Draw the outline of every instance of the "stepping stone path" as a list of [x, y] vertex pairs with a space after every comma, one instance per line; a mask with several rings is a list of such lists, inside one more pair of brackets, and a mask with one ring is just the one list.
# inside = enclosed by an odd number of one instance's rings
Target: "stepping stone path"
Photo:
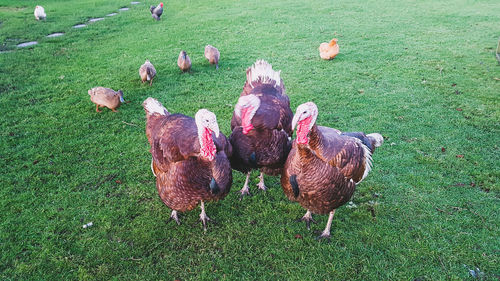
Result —
[[[38, 44], [38, 42], [36, 41], [30, 41], [32, 42], [27, 42], [18, 44], [17, 47], [20, 48], [31, 46]], [[62, 36], [66, 33], [59, 32], [55, 32], [46, 36], [48, 38], [52, 38]], [[103, 17], [99, 18], [95, 18], [89, 19], [89, 23], [100, 21], [106, 19]], [[87, 25], [88, 24], [78, 24], [73, 26], [73, 28], [77, 29], [86, 27]], [[118, 9], [120, 11], [127, 11], [131, 8], [127, 7], [123, 7]], [[119, 13], [114, 12], [106, 15], [107, 17], [111, 17], [116, 15]], [[137, 1], [132, 1], [130, 5], [136, 5], [142, 3]], [[13, 51], [11, 50], [8, 50], [4, 51], [0, 51], [0, 53], [8, 53]], [[4, 23], [0, 21], [0, 26]]]
[[103, 18], [93, 18], [88, 21], [90, 22], [95, 22], [100, 21], [105, 19]]
[[52, 34], [45, 36], [49, 38], [50, 38], [62, 36], [65, 34], [63, 33], [54, 33]]
[[18, 48], [26, 47], [38, 44], [38, 42], [36, 41], [30, 41], [32, 42], [28, 42], [22, 43], [17, 45]]

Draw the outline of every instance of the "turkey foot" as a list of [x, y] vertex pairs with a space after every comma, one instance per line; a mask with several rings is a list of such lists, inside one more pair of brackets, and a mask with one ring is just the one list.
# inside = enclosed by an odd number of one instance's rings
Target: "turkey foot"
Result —
[[201, 208], [202, 210], [200, 214], [200, 221], [202, 221], [204, 232], [208, 231], [207, 230], [207, 225], [208, 221], [211, 221], [215, 223], [215, 222], [208, 217], [205, 212], [204, 203], [205, 202], [201, 201]]
[[315, 224], [317, 223], [313, 218], [311, 213], [308, 209], [306, 213], [302, 218], [301, 218], [296, 221], [304, 221], [306, 222], [306, 226], [309, 231], [310, 229], [310, 224], [311, 222]]
[[240, 193], [241, 193], [240, 197], [240, 201], [242, 200], [245, 195], [251, 196], [251, 195], [249, 191], [248, 182], [249, 182], [250, 172], [248, 172], [247, 175], [244, 186], [239, 192]]
[[180, 222], [178, 218], [177, 212], [176, 210], [172, 210], [172, 212], [168, 221], [167, 222], [167, 223], [171, 221], [172, 220], [174, 220], [179, 226], [180, 224]]
[[258, 184], [257, 183], [258, 188], [264, 191], [268, 190], [267, 189], [267, 188], [264, 183], [264, 175], [261, 171], [259, 178], [260, 180]]
[[319, 241], [323, 239], [324, 239], [328, 241], [329, 243], [331, 236], [330, 238], [330, 234], [328, 233], [322, 232], [322, 234], [315, 239]]
[[319, 240], [324, 239], [326, 238], [329, 242], [330, 238], [330, 230], [333, 218], [335, 213], [335, 208], [334, 210], [330, 212], [327, 224], [324, 231], [322, 233], [319, 237], [316, 238]]

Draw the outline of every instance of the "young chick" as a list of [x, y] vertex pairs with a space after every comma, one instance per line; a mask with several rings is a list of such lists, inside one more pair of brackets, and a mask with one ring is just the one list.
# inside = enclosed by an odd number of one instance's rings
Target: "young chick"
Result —
[[116, 108], [120, 107], [120, 104], [124, 102], [122, 90], [116, 91], [109, 88], [100, 87], [96, 87], [89, 90], [88, 91], [91, 101], [96, 104], [96, 112], [100, 112], [99, 107], [106, 107], [110, 109], [114, 112], [117, 112]]
[[45, 20], [46, 18], [46, 14], [43, 7], [41, 6], [36, 6], [35, 10], [34, 11], [34, 15], [37, 21], [38, 20], [42, 19]]
[[216, 65], [216, 69], [218, 69], [218, 62], [220, 57], [220, 53], [218, 49], [210, 45], [207, 45], [205, 48], [204, 54], [207, 59], [209, 60], [210, 64], [214, 64]]
[[335, 38], [328, 43], [321, 43], [319, 48], [320, 56], [322, 59], [329, 60], [334, 58], [339, 52], [339, 46], [337, 43], [337, 39]]
[[180, 52], [177, 63], [178, 67], [184, 72], [189, 71], [191, 67], [191, 61], [189, 57], [185, 51], [184, 50]]
[[146, 60], [144, 64], [140, 66], [139, 73], [143, 84], [146, 81], [150, 81], [150, 86], [152, 85], [153, 79], [156, 75], [156, 71], [155, 67], [151, 64], [149, 60]]

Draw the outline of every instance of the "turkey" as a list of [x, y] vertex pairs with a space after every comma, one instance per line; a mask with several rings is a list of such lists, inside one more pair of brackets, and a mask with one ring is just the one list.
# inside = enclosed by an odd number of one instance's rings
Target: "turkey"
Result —
[[41, 20], [39, 19], [45, 20], [46, 18], [46, 14], [43, 7], [41, 6], [36, 6], [34, 11], [34, 15], [36, 19], [37, 20]]
[[332, 220], [336, 209], [349, 201], [357, 185], [368, 175], [372, 165], [372, 152], [383, 143], [383, 138], [378, 132], [366, 135], [361, 132], [343, 133], [331, 128], [319, 126], [315, 124], [318, 113], [317, 107], [312, 101], [298, 106], [292, 122], [292, 128], [297, 127], [296, 136], [281, 176], [281, 184], [284, 192], [290, 200], [300, 202], [298, 203], [308, 211], [300, 220], [305, 221], [308, 229], [310, 222], [314, 222], [311, 213], [322, 214], [330, 213], [326, 227], [319, 238], [329, 238]]
[[246, 195], [250, 195], [248, 184], [251, 171], [258, 168], [261, 172], [258, 186], [262, 191], [267, 189], [264, 183], [264, 174], [271, 175], [280, 175], [291, 147], [290, 138], [292, 134], [292, 128], [291, 123], [293, 115], [288, 97], [285, 93], [285, 89], [279, 72], [273, 70], [271, 65], [263, 60], [259, 60], [247, 70], [247, 79], [240, 97], [236, 105], [231, 122], [231, 132], [230, 141], [233, 147], [233, 155], [230, 159], [232, 168], [246, 174], [246, 179], [243, 187], [240, 191], [241, 195], [240, 200]]
[[215, 114], [205, 109], [200, 109], [193, 118], [180, 114], [170, 114], [160, 102], [150, 97], [144, 101], [143, 106], [146, 112], [146, 135], [151, 148], [152, 159], [151, 168], [156, 178], [156, 185], [160, 198], [172, 211], [170, 218], [180, 224], [177, 213], [191, 210], [201, 203], [201, 212], [200, 216], [205, 232], [207, 223], [211, 219], [205, 214], [204, 202], [215, 201], [224, 198], [229, 191], [232, 183], [232, 172], [228, 158], [232, 153], [231, 145], [225, 136], [219, 130]]
[[159, 20], [163, 12], [163, 4], [162, 2], [157, 6], [151, 6], [150, 9], [151, 14], [154, 19]]
[[142, 83], [144, 83], [146, 81], [150, 81], [150, 87], [152, 84], [153, 80], [156, 75], [156, 70], [149, 60], [146, 60], [144, 64], [142, 65], [141, 66], [139, 70], [139, 74], [141, 78]]

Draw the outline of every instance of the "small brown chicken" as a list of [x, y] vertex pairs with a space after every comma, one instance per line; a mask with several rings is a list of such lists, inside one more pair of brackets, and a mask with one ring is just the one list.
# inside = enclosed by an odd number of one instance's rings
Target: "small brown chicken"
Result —
[[207, 59], [209, 60], [210, 64], [214, 64], [216, 65], [216, 69], [218, 69], [218, 62], [220, 57], [220, 53], [218, 49], [210, 45], [207, 45], [205, 48], [204, 54]]
[[140, 66], [139, 73], [143, 84], [146, 81], [150, 81], [150, 86], [152, 85], [153, 79], [156, 75], [156, 71], [155, 67], [151, 64], [149, 60], [146, 60], [144, 64]]
[[189, 57], [185, 51], [184, 50], [180, 52], [177, 63], [179, 68], [184, 72], [189, 71], [191, 67], [191, 61]]
[[322, 59], [329, 60], [335, 58], [335, 57], [339, 52], [339, 46], [337, 43], [338, 39], [334, 38], [328, 43], [321, 43], [319, 48], [320, 56]]
[[124, 102], [122, 90], [115, 91], [109, 88], [100, 87], [96, 87], [89, 90], [88, 89], [88, 93], [92, 102], [96, 104], [96, 112], [101, 112], [98, 107], [106, 107], [110, 109], [114, 112], [117, 112], [116, 108], [120, 107], [120, 104]]

